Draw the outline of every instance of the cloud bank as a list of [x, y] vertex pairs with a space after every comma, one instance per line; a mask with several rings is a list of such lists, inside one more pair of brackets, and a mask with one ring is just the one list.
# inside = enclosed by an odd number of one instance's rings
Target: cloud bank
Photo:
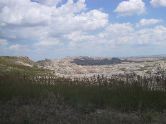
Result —
[[[98, 9], [88, 9], [85, 0], [76, 0], [78, 1], [69, 0], [65, 3], [60, 0], [5, 0], [0, 0], [0, 44], [1, 46], [5, 44], [5, 50], [13, 51], [26, 50], [29, 54], [44, 55], [46, 56], [52, 53], [53, 54], [57, 52], [66, 51], [66, 54], [71, 50], [77, 53], [77, 50], [83, 49], [81, 52], [95, 51], [97, 55], [99, 49], [100, 50], [119, 49], [126, 46], [130, 47], [142, 45], [161, 45], [165, 44], [166, 38], [166, 27], [162, 25], [160, 19], [142, 19], [138, 22], [134, 24], [129, 22], [125, 23], [113, 23], [109, 14]], [[142, 0], [130, 0], [128, 1], [124, 1], [119, 4], [115, 10], [115, 12], [121, 15], [128, 16], [135, 15], [139, 15], [145, 13], [146, 9], [145, 4]], [[151, 3], [156, 4], [155, 0], [152, 0]], [[139, 23], [139, 27], [137, 26]]]

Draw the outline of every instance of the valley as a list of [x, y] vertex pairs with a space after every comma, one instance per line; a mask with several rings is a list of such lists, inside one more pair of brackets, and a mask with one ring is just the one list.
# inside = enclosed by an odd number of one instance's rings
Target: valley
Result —
[[[114, 75], [137, 74], [135, 75], [145, 76], [154, 75], [159, 72], [158, 71], [166, 69], [166, 58], [164, 57], [142, 57], [122, 58], [113, 58], [114, 59], [112, 63], [112, 58], [101, 58], [97, 57], [98, 58], [84, 57], [74, 57], [76, 58], [69, 57], [71, 58], [66, 58], [58, 60], [46, 60], [40, 61], [40, 63], [36, 62], [39, 64], [39, 67], [44, 68], [50, 70], [52, 70], [55, 75], [62, 77], [86, 77], [90, 77], [94, 75], [103, 75], [107, 77], [110, 77]], [[78, 64], [78, 62], [82, 63], [83, 64]]]

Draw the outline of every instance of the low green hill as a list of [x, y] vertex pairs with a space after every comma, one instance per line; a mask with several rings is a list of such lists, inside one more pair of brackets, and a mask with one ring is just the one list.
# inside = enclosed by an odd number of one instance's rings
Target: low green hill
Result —
[[26, 57], [6, 56], [1, 56], [0, 59], [0, 75], [18, 74], [21, 74], [25, 75], [23, 74], [32, 75], [40, 75], [51, 74], [51, 71], [49, 70], [44, 69], [40, 68], [39, 68], [38, 64], [30, 59], [31, 58]]

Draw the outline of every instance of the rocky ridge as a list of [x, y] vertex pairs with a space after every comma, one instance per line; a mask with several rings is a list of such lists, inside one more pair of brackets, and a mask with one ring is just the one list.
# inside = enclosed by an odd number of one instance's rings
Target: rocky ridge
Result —
[[[162, 57], [145, 57], [141, 58], [136, 57], [119, 59], [120, 58], [99, 58], [81, 57], [71, 57], [66, 58], [58, 60], [49, 60], [40, 61], [40, 67], [51, 70], [53, 71], [55, 75], [62, 77], [90, 77], [94, 75], [104, 75], [108, 77], [112, 76], [113, 75], [121, 75], [134, 73], [141, 76], [153, 74], [156, 74], [159, 70], [163, 69], [162, 70], [166, 69], [166, 59]], [[115, 59], [116, 61], [116, 62], [114, 61]], [[113, 59], [113, 63], [112, 61]]]

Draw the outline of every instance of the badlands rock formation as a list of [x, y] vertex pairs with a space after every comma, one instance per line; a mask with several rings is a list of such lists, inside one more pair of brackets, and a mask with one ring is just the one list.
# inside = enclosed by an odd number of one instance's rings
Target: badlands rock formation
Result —
[[39, 66], [43, 68], [48, 69], [53, 71], [55, 75], [63, 77], [90, 77], [94, 75], [103, 75], [109, 77], [113, 75], [122, 75], [127, 74], [134, 73], [138, 75], [144, 76], [158, 73], [158, 71], [165, 70], [166, 68], [166, 58], [164, 57], [156, 56], [158, 57], [155, 56], [151, 57], [140, 57], [120, 58], [122, 59], [116, 58], [105, 58], [97, 57], [93, 58], [89, 57], [70, 57], [62, 59], [56, 60], [48, 60], [48, 59], [38, 62]]

